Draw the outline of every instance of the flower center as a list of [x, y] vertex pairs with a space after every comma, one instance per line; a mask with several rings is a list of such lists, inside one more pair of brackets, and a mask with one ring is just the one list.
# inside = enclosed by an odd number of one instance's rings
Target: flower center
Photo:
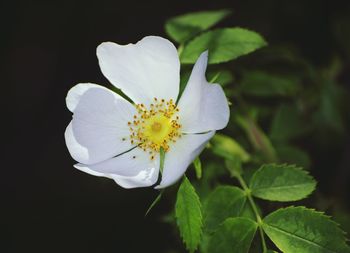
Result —
[[152, 160], [154, 157], [155, 153], [159, 152], [162, 147], [166, 153], [170, 148], [169, 144], [176, 142], [177, 139], [181, 137], [180, 130], [181, 126], [179, 123], [179, 117], [176, 115], [179, 110], [174, 103], [172, 99], [168, 101], [161, 99], [154, 98], [154, 103], [150, 104], [149, 108], [147, 108], [142, 104], [136, 104], [137, 114], [133, 116], [134, 121], [128, 123], [131, 132], [130, 137], [131, 144], [136, 144], [144, 150], [149, 152]]
[[153, 123], [152, 127], [152, 131], [155, 132], [159, 132], [162, 128], [162, 124], [158, 122], [154, 122], [156, 123]]

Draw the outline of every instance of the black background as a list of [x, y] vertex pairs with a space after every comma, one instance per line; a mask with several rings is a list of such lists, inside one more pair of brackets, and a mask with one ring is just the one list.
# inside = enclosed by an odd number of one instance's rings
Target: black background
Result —
[[[108, 84], [99, 69], [95, 53], [96, 46], [103, 41], [114, 41], [121, 44], [135, 42], [147, 35], [165, 36], [163, 25], [167, 18], [187, 12], [212, 9], [231, 8], [235, 13], [222, 24], [246, 27], [261, 33], [271, 44], [288, 42], [299, 48], [303, 55], [318, 66], [324, 64], [338, 47], [333, 35], [332, 22], [339, 16], [350, 14], [348, 1], [334, 1], [304, 0], [228, 1], [221, 0], [211, 1], [151, 1], [109, 0], [89, 1], [85, 0], [39, 1], [1, 1], [1, 35], [2, 85], [1, 100], [3, 133], [3, 163], [1, 170], [0, 252], [164, 252], [172, 248], [183, 247], [171, 227], [161, 222], [159, 217], [171, 209], [173, 204], [165, 201], [149, 216], [144, 218], [145, 211], [158, 192], [151, 189], [124, 190], [110, 180], [94, 177], [75, 170], [72, 166], [74, 162], [66, 148], [63, 135], [72, 115], [65, 107], [65, 96], [69, 88], [80, 82], [92, 82], [104, 85]], [[349, 151], [349, 140], [343, 148], [348, 150], [341, 154], [342, 164], [347, 164]]]

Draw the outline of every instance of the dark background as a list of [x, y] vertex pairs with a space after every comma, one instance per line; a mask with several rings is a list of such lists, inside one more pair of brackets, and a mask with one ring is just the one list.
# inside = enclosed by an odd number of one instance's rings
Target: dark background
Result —
[[[158, 193], [152, 189], [124, 190], [110, 180], [91, 176], [78, 171], [71, 167], [74, 163], [65, 146], [63, 133], [72, 116], [65, 106], [65, 96], [69, 88], [80, 82], [92, 82], [104, 85], [109, 85], [99, 69], [95, 53], [96, 46], [103, 41], [114, 41], [121, 44], [135, 42], [147, 35], [165, 36], [163, 25], [167, 18], [187, 12], [213, 9], [230, 8], [235, 12], [222, 25], [247, 27], [262, 34], [270, 44], [289, 43], [299, 49], [302, 55], [316, 65], [326, 64], [334, 51], [347, 57], [334, 33], [334, 23], [350, 15], [349, 1], [294, 0], [238, 1], [122, 1], [112, 0], [89, 1], [85, 0], [37, 1], [2, 1], [0, 5], [2, 78], [3, 138], [3, 163], [1, 171], [0, 252], [165, 252], [169, 249], [183, 247], [170, 226], [160, 221], [161, 215], [172, 209], [173, 203], [165, 200], [148, 217], [144, 218], [145, 210]], [[348, 136], [339, 152], [326, 160], [348, 169], [350, 149]], [[327, 169], [324, 165], [323, 171], [316, 173], [322, 191], [326, 194], [338, 193], [332, 181], [332, 188], [327, 180]], [[349, 83], [349, 75], [345, 74], [342, 79]], [[349, 179], [349, 173], [345, 171], [345, 178]]]

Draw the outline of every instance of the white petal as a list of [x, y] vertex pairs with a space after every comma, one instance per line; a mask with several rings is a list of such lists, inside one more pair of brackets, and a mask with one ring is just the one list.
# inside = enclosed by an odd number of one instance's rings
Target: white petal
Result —
[[172, 99], [176, 101], [179, 90], [179, 78], [180, 64], [178, 55], [175, 46], [169, 41], [160, 37], [154, 36], [148, 36], [135, 44], [121, 45], [110, 42], [106, 42], [99, 45], [97, 49], [97, 55], [101, 69], [106, 78], [114, 85], [119, 88], [130, 98], [136, 103], [143, 103], [147, 105], [152, 101], [154, 97], [166, 99], [167, 100]]
[[201, 54], [194, 67], [187, 85], [180, 99], [178, 106], [180, 110], [179, 115], [182, 126], [182, 131], [185, 133], [197, 133], [206, 132], [212, 130], [218, 130], [226, 127], [229, 119], [229, 109], [226, 97], [220, 85], [216, 84], [211, 84], [207, 82], [205, 75], [207, 64], [208, 55], [207, 51]]
[[138, 147], [130, 151], [121, 155], [100, 163], [91, 165], [77, 164], [76, 163], [75, 167], [80, 170], [95, 176], [101, 176], [109, 178], [114, 179], [117, 184], [125, 188], [131, 188], [151, 186], [151, 185], [155, 184], [158, 178], [159, 170], [159, 155], [153, 160], [151, 160], [149, 154]]
[[[69, 106], [74, 112], [72, 121], [68, 126], [65, 133], [65, 138], [68, 149], [72, 157], [80, 163], [89, 164], [97, 163], [108, 159], [126, 151], [132, 148], [129, 138], [130, 132], [127, 123], [132, 118], [136, 111], [133, 105], [115, 93], [103, 87], [96, 85], [85, 87], [81, 84], [75, 89], [73, 88], [69, 93], [67, 99]], [[78, 97], [79, 92], [74, 91], [84, 91]]]
[[72, 157], [77, 161], [88, 161], [89, 157], [89, 153], [88, 148], [87, 148], [83, 146], [76, 140], [72, 127], [72, 120], [67, 127], [65, 133], [65, 139], [66, 145]]
[[69, 90], [66, 97], [66, 104], [68, 109], [72, 112], [74, 112], [75, 109], [80, 100], [81, 96], [88, 90], [91, 88], [99, 88], [103, 89], [108, 90], [108, 89], [102, 86], [96, 84], [90, 83], [80, 83], [76, 85]]
[[216, 131], [213, 131], [208, 133], [202, 134], [190, 134], [184, 135], [179, 139], [177, 140], [175, 144], [171, 146], [169, 150], [165, 155], [164, 168], [161, 183], [155, 188], [159, 189], [164, 188], [176, 182], [185, 172], [188, 167], [191, 163], [200, 153], [204, 148], [209, 139], [212, 138]]

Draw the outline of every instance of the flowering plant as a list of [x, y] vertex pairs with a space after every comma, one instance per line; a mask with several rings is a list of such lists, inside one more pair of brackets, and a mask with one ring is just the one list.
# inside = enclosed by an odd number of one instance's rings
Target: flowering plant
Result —
[[[162, 173], [162, 180], [156, 188], [164, 188], [176, 182], [184, 173], [188, 166], [203, 149], [210, 138], [214, 135], [215, 131], [223, 128], [227, 125], [229, 114], [228, 104], [220, 84], [210, 84], [206, 81], [205, 74], [208, 56], [207, 52], [202, 53], [195, 65], [187, 85], [178, 103], [179, 85], [180, 64], [176, 49], [172, 43], [160, 37], [151, 36], [143, 39], [136, 44], [122, 46], [109, 42], [101, 44], [97, 49], [97, 53], [102, 71], [109, 80], [134, 101], [134, 105], [112, 91], [94, 84], [78, 84], [69, 91], [67, 97], [67, 106], [73, 113], [73, 118], [66, 131], [65, 135], [67, 146], [73, 158], [80, 162], [75, 167], [90, 174], [112, 178], [121, 186], [127, 188], [150, 186], [156, 183], [160, 169]], [[160, 168], [161, 151], [164, 151], [164, 164]]]
[[[269, 137], [258, 124], [259, 108], [245, 103], [245, 96], [294, 96], [300, 88], [289, 80], [276, 76], [272, 77], [261, 71], [244, 72], [239, 88], [233, 88], [225, 85], [234, 83], [232, 72], [225, 69], [220, 65], [207, 73], [209, 83], [206, 77], [207, 66], [231, 61], [267, 45], [263, 37], [257, 33], [243, 28], [227, 28], [211, 30], [209, 29], [231, 13], [225, 10], [187, 14], [170, 19], [166, 24], [166, 30], [171, 39], [179, 44], [178, 49], [169, 40], [155, 36], [147, 36], [135, 44], [121, 45], [106, 41], [97, 47], [97, 55], [102, 72], [114, 87], [114, 91], [98, 85], [89, 83], [78, 84], [69, 91], [66, 100], [68, 108], [74, 115], [65, 132], [66, 143], [71, 156], [79, 163], [73, 166], [89, 174], [110, 178], [122, 187], [129, 188], [153, 186], [158, 190], [175, 184], [179, 179], [183, 178], [178, 190], [175, 208], [175, 220], [188, 252], [198, 251], [211, 253], [238, 252], [276, 252], [271, 249], [289, 253], [330, 252], [345, 253], [350, 251], [342, 230], [327, 215], [302, 206], [290, 206], [271, 211], [267, 214], [257, 203], [257, 199], [272, 202], [290, 202], [305, 199], [315, 190], [316, 181], [303, 167], [309, 167], [308, 156], [297, 148], [290, 146], [289, 139], [307, 131], [306, 127], [296, 119], [292, 124], [299, 123], [297, 130], [284, 123], [299, 114], [294, 107], [282, 106], [273, 120], [272, 132]], [[217, 130], [224, 129], [229, 123], [241, 129], [240, 135], [246, 135], [246, 139], [232, 137], [230, 130], [216, 135]], [[212, 161], [202, 165], [199, 156], [206, 146]], [[190, 181], [184, 174], [192, 163], [197, 180]], [[224, 185], [221, 178], [225, 175], [235, 179]], [[162, 190], [147, 212], [158, 203], [164, 190]], [[229, 103], [226, 97], [234, 104], [230, 121]], [[276, 148], [280, 143], [284, 143], [283, 148]]]

